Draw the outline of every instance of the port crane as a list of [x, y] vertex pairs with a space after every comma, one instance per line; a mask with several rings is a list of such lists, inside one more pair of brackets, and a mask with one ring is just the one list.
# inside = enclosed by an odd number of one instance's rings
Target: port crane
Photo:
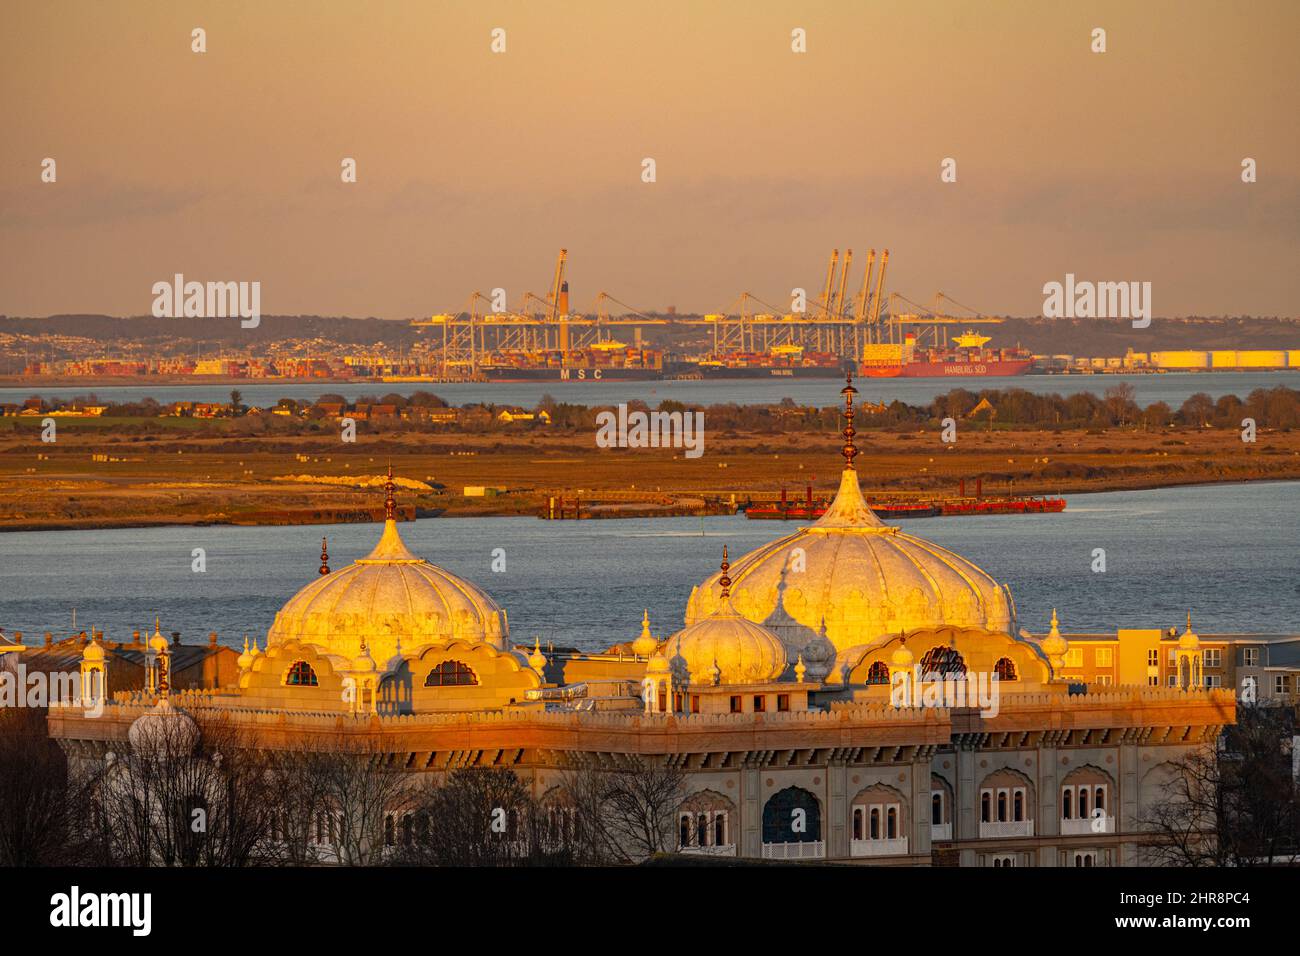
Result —
[[[745, 291], [722, 311], [701, 316], [651, 316], [626, 304], [607, 291], [599, 291], [589, 312], [571, 311], [568, 303], [567, 250], [560, 249], [545, 297], [525, 291], [516, 308], [493, 312], [491, 300], [481, 290], [472, 293], [460, 311], [414, 320], [411, 325], [436, 330], [428, 351], [437, 357], [443, 375], [449, 378], [472, 376], [490, 355], [509, 352], [579, 351], [613, 343], [619, 330], [631, 330], [639, 347], [642, 326], [696, 326], [710, 330], [714, 354], [802, 349], [857, 358], [866, 343], [901, 342], [905, 325], [914, 327], [937, 345], [947, 344], [947, 325], [996, 323], [1003, 320], [986, 317], [939, 292], [929, 307], [919, 305], [901, 294], [884, 292], [890, 252], [886, 248], [877, 259], [875, 248], [868, 251], [860, 290], [855, 301], [848, 292], [853, 250], [831, 252], [821, 298], [811, 301], [803, 313], [790, 312]], [[964, 316], [950, 315], [951, 306], [971, 314]], [[611, 305], [624, 310], [614, 316]]]
[[[920, 347], [946, 348], [948, 344], [948, 327], [954, 325], [1001, 324], [1004, 318], [987, 316], [959, 302], [942, 292], [937, 292], [928, 307], [916, 303], [899, 293], [889, 293], [890, 306], [888, 325], [888, 342], [901, 343], [906, 331], [905, 326], [915, 326], [916, 344]], [[945, 303], [965, 311], [968, 315], [955, 315], [945, 308]], [[910, 309], [899, 307], [898, 302]]]

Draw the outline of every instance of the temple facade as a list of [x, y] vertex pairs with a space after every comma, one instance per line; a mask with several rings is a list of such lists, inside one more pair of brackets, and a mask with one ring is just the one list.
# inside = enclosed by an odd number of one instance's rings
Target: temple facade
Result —
[[[408, 551], [399, 533], [391, 471], [383, 532], [370, 555], [334, 572], [323, 554], [320, 574], [289, 600], [270, 625], [265, 644], [254, 640], [237, 659], [237, 675], [222, 687], [177, 691], [168, 683], [170, 643], [149, 642], [143, 690], [112, 695], [95, 715], [81, 702], [51, 708], [50, 731], [75, 760], [99, 766], [145, 739], [141, 727], [214, 716], [239, 726], [262, 747], [323, 746], [348, 738], [379, 746], [415, 781], [470, 766], [509, 767], [544, 801], [558, 799], [564, 775], [576, 767], [619, 767], [631, 762], [682, 769], [686, 781], [674, 838], [680, 852], [712, 856], [856, 862], [881, 865], [1052, 866], [1143, 864], [1143, 818], [1188, 752], [1211, 746], [1236, 713], [1233, 691], [1203, 686], [1203, 651], [1190, 623], [1175, 643], [1171, 681], [1089, 682], [1071, 671], [1077, 656], [1057, 624], [1038, 637], [1019, 627], [1010, 589], [963, 557], [880, 521], [865, 503], [857, 476], [851, 383], [845, 387], [844, 470], [836, 497], [821, 519], [733, 561], [724, 549], [720, 569], [686, 598], [682, 628], [658, 637], [647, 613], [635, 639], [603, 654], [563, 652], [512, 643], [506, 613], [484, 590]], [[83, 651], [86, 696], [113, 685], [111, 657], [92, 639]]]

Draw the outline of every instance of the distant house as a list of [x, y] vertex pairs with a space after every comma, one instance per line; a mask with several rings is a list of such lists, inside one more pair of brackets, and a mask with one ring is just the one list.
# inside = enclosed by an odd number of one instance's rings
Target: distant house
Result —
[[457, 419], [457, 410], [453, 408], [441, 407], [432, 407], [417, 405], [408, 405], [401, 409], [401, 417], [405, 420], [426, 422], [434, 424], [445, 424], [454, 423]]
[[513, 409], [508, 408], [501, 411], [497, 416], [497, 420], [506, 424], [517, 422], [540, 422], [544, 424], [549, 424], [551, 420], [549, 413], [544, 410], [536, 413], [519, 408]]
[[318, 402], [314, 407], [318, 409], [327, 417], [332, 418], [337, 418], [342, 416], [346, 410], [346, 404], [342, 403], [329, 402], [323, 403]]
[[195, 403], [192, 412], [193, 416], [199, 418], [214, 418], [226, 413], [229, 409], [225, 404], [217, 403]]
[[371, 419], [382, 418], [394, 419], [398, 417], [398, 410], [396, 405], [392, 404], [376, 404], [369, 407], [369, 416]]

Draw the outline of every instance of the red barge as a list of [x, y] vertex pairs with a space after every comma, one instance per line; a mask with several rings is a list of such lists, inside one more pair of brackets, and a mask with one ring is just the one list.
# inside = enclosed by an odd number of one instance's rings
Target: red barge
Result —
[[[936, 498], [920, 501], [868, 500], [871, 510], [883, 520], [944, 516], [958, 516], [1000, 514], [1033, 514], [1058, 513], [1066, 509], [1066, 500], [1059, 497], [1013, 495], [984, 497], [981, 490], [982, 481], [977, 481], [976, 497], [966, 497], [964, 479], [960, 495], [950, 498]], [[791, 501], [783, 488], [780, 502], [768, 504], [752, 504], [744, 510], [747, 518], [777, 520], [815, 520], [824, 514], [829, 504], [827, 499], [814, 499], [810, 484], [803, 500]]]

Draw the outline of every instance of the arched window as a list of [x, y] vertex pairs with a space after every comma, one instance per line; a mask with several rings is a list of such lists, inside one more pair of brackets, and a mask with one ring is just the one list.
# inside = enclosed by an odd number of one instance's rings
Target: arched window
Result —
[[1018, 822], [1025, 820], [1024, 809], [1024, 791], [1020, 789], [1016, 789], [1013, 795], [1014, 815], [1013, 819]]
[[808, 791], [792, 786], [776, 793], [765, 804], [762, 817], [762, 841], [769, 844], [778, 843], [814, 842], [821, 840], [820, 805], [815, 796]]
[[469, 666], [459, 661], [445, 661], [438, 665], [430, 672], [425, 681], [425, 687], [478, 685], [477, 676]]
[[866, 683], [869, 685], [888, 685], [890, 682], [890, 672], [888, 666], [882, 661], [875, 661], [870, 666], [867, 677]]
[[1014, 661], [1007, 657], [1003, 657], [996, 662], [994, 670], [1000, 681], [1014, 681], [1018, 679]]
[[897, 808], [890, 806], [887, 811], [887, 839], [895, 839], [898, 835], [898, 813]]
[[299, 660], [292, 665], [286, 675], [286, 685], [293, 686], [318, 686], [318, 678], [313, 668], [305, 661]]
[[932, 802], [931, 806], [932, 814], [932, 825], [940, 825], [944, 822], [943, 817], [943, 800], [942, 793], [938, 791], [932, 791]]
[[1062, 819], [1073, 819], [1072, 808], [1072, 791], [1069, 787], [1062, 791]]
[[924, 679], [931, 679], [953, 678], [964, 676], [967, 670], [964, 660], [956, 649], [940, 645], [932, 648], [925, 653], [921, 660], [921, 674]]
[[992, 822], [991, 811], [991, 795], [989, 791], [984, 791], [981, 796], [981, 822]]
[[694, 793], [684, 801], [679, 811], [679, 848], [730, 848], [729, 816], [734, 807], [730, 800], [715, 791], [706, 790]]

